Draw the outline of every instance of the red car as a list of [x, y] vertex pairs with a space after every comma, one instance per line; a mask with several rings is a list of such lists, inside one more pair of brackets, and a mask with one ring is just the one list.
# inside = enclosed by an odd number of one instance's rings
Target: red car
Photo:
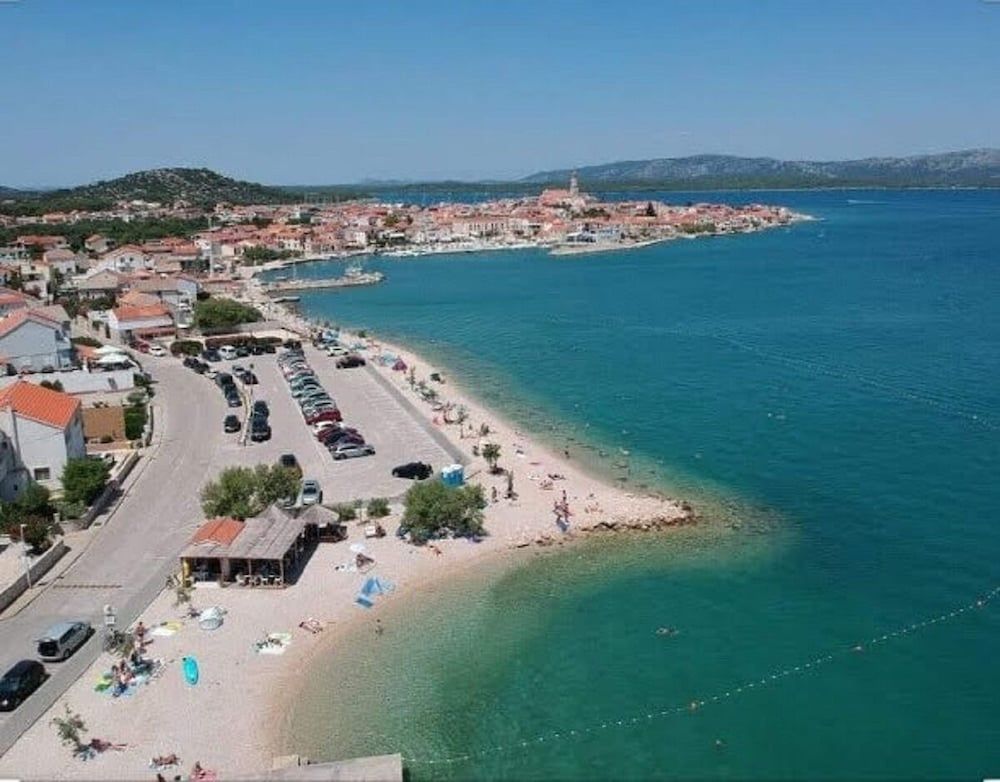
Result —
[[341, 422], [342, 418], [340, 411], [337, 409], [326, 409], [315, 413], [306, 418], [306, 422], [309, 426], [322, 421]]

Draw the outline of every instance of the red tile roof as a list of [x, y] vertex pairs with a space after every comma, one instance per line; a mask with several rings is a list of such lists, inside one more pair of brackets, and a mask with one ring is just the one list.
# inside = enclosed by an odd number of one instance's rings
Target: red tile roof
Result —
[[149, 305], [147, 306], [123, 306], [115, 308], [113, 311], [116, 318], [119, 322], [124, 321], [169, 316], [169, 310], [165, 307], [161, 305]]
[[18, 415], [48, 425], [65, 429], [73, 419], [81, 404], [75, 397], [22, 380], [0, 391], [0, 410], [10, 409]]
[[192, 538], [191, 543], [213, 542], [222, 545], [230, 546], [238, 536], [245, 526], [244, 522], [231, 518], [216, 518], [208, 521], [201, 525]]

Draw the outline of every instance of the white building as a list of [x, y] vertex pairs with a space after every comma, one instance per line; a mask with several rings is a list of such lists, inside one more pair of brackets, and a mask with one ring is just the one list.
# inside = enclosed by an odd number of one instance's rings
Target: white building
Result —
[[0, 478], [0, 493], [6, 499], [15, 497], [30, 480], [52, 487], [56, 487], [67, 460], [86, 457], [80, 401], [72, 396], [23, 381], [19, 381], [0, 392], [0, 468], [7, 471]]
[[48, 308], [41, 310], [24, 308], [15, 311], [0, 320], [0, 358], [2, 362], [19, 372], [23, 370], [40, 371], [46, 368], [61, 369], [74, 365], [72, 343], [64, 322], [60, 322], [60, 316]]
[[119, 339], [124, 342], [128, 342], [135, 338], [174, 334], [174, 320], [168, 308], [161, 304], [140, 306], [119, 306], [108, 312], [108, 326], [111, 331], [116, 333]]
[[95, 271], [107, 270], [119, 273], [131, 273], [142, 270], [149, 270], [153, 268], [152, 257], [140, 248], [133, 245], [126, 245], [110, 251], [101, 256], [98, 262], [91, 269]]

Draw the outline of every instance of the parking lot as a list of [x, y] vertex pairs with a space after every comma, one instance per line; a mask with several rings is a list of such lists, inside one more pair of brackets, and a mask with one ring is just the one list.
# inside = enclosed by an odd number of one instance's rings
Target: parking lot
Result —
[[[246, 386], [237, 380], [238, 387], [253, 400], [264, 399], [270, 408], [271, 440], [256, 444], [243, 436], [245, 431], [225, 435], [223, 463], [253, 464], [274, 462], [284, 453], [293, 453], [302, 467], [304, 477], [319, 479], [326, 504], [375, 497], [399, 497], [412, 485], [410, 481], [394, 478], [391, 473], [393, 466], [412, 461], [426, 461], [438, 472], [442, 466], [456, 461], [425, 423], [409, 411], [396, 390], [385, 386], [371, 368], [337, 369], [333, 359], [307, 345], [306, 357], [323, 386], [335, 400], [347, 425], [357, 428], [376, 451], [375, 455], [335, 462], [328, 451], [313, 436], [290, 393], [278, 368], [275, 354], [211, 363], [213, 370], [229, 372], [234, 364], [252, 368], [259, 381], [258, 385]], [[246, 422], [249, 404], [233, 410]], [[214, 393], [221, 394], [213, 382], [205, 377], [204, 384]], [[223, 424], [221, 417], [218, 424], [220, 432]]]

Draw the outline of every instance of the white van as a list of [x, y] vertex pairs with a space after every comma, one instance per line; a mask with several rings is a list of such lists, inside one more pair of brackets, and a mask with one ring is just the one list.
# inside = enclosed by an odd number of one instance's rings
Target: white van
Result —
[[232, 360], [238, 357], [235, 348], [229, 345], [222, 345], [218, 350], [220, 357], [225, 360]]

